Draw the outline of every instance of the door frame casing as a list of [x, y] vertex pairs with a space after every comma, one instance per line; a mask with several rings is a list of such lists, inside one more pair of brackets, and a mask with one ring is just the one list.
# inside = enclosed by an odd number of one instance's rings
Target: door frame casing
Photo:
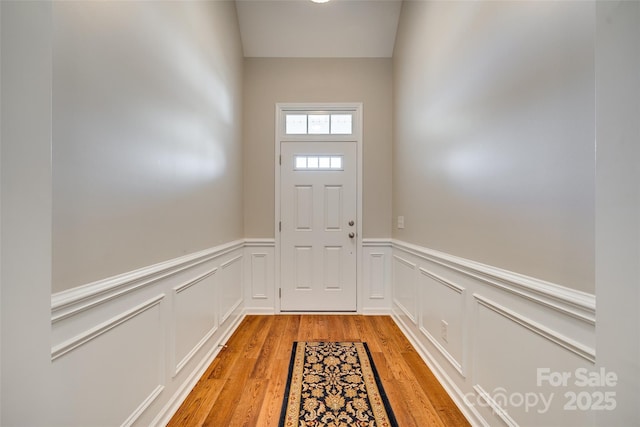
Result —
[[[362, 224], [363, 152], [363, 103], [276, 103], [275, 114], [275, 155], [274, 159], [275, 179], [275, 213], [274, 217], [275, 251], [275, 270], [274, 290], [275, 300], [275, 313], [281, 313], [281, 301], [280, 297], [281, 281], [281, 234], [279, 228], [281, 217], [281, 187], [280, 170], [281, 142], [288, 141], [301, 143], [326, 140], [335, 141], [356, 141], [356, 160], [357, 164], [356, 179], [356, 191], [357, 195], [356, 206], [356, 313], [362, 313]], [[296, 136], [286, 136], [282, 125], [284, 114], [293, 111], [325, 112], [338, 111], [353, 111], [353, 125], [354, 131], [353, 135], [307, 136], [303, 138]]]

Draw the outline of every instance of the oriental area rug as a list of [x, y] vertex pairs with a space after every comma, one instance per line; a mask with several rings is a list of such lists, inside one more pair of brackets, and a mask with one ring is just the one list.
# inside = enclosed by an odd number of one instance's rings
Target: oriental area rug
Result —
[[366, 343], [358, 342], [294, 342], [279, 427], [397, 427], [397, 423], [384, 391]]

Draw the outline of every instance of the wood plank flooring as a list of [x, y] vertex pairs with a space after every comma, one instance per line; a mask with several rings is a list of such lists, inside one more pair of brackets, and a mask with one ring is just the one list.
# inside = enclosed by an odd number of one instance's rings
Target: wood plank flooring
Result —
[[288, 370], [291, 349], [293, 341], [363, 341], [367, 344], [400, 427], [451, 426], [464, 426], [469, 424], [417, 353], [389, 316], [332, 315], [292, 315], [258, 316], [250, 315], [245, 318], [171, 420], [168, 426], [241, 426], [276, 427], [278, 424]]

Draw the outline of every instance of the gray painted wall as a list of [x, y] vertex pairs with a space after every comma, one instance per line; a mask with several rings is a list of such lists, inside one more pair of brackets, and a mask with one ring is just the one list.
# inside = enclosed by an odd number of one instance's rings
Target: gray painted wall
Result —
[[242, 51], [234, 4], [230, 2], [54, 2], [53, 11], [53, 292], [60, 291], [231, 241], [243, 237], [241, 112], [242, 74]]
[[277, 102], [303, 103], [322, 102], [363, 102], [363, 236], [371, 238], [391, 236], [391, 155], [392, 121], [392, 59], [308, 59], [276, 58], [246, 58], [245, 63], [244, 110], [244, 171], [245, 235], [252, 238], [274, 238], [274, 228], [275, 106]]
[[405, 229], [394, 229], [394, 238], [587, 292], [594, 292], [594, 180], [595, 173], [594, 4], [585, 2], [410, 2], [404, 2], [394, 54], [394, 121], [393, 216], [405, 216]]
[[615, 390], [617, 398], [616, 411], [596, 411], [596, 425], [640, 425], [640, 294], [640, 1], [603, 1], [597, 3], [596, 82], [597, 163], [596, 168], [596, 229], [597, 363], [599, 367], [616, 373], [620, 379]]
[[0, 223], [1, 260], [0, 269], [1, 298], [0, 317], [0, 361], [0, 426], [47, 426], [50, 411], [51, 327], [51, 61], [51, 3], [40, 1], [1, 1], [0, 5], [1, 97], [0, 194], [1, 198]]
[[394, 237], [595, 294], [597, 300], [596, 367], [617, 375], [615, 411], [591, 411], [595, 425], [637, 425], [640, 419], [640, 363], [640, 168], [640, 3], [632, 1], [570, 2], [408, 2], [404, 3], [394, 61], [395, 130], [394, 161], [394, 215], [405, 215], [407, 228], [394, 231]]

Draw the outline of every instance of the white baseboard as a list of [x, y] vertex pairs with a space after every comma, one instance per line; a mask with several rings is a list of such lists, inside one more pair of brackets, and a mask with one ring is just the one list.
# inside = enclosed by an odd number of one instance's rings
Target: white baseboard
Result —
[[272, 315], [276, 314], [275, 309], [275, 308], [252, 307], [251, 307], [245, 307], [245, 315]]
[[360, 314], [367, 316], [382, 316], [391, 315], [392, 313], [391, 309], [383, 308], [364, 308], [361, 312]]

